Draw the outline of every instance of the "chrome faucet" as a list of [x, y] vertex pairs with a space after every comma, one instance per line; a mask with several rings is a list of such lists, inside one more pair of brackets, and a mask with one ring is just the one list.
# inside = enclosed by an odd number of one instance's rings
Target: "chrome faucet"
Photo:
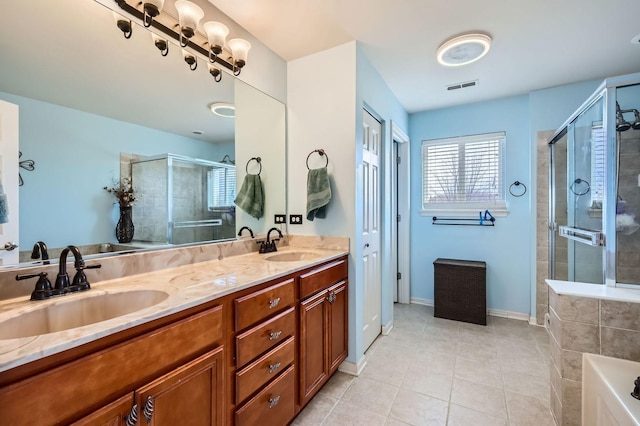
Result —
[[47, 249], [47, 247], [45, 243], [41, 241], [39, 241], [34, 244], [33, 249], [31, 256], [31, 259], [35, 260], [41, 258], [42, 260], [45, 265], [51, 263], [47, 260], [49, 260], [49, 255]]
[[[90, 290], [90, 285], [84, 272], [85, 269], [91, 269], [100, 268], [101, 264], [86, 266], [79, 249], [75, 246], [71, 245], [62, 250], [59, 262], [59, 270], [53, 290], [54, 294], [65, 294], [71, 292]], [[76, 273], [71, 284], [66, 269], [67, 256], [70, 251], [74, 256], [74, 266], [76, 270]]]
[[244, 227], [241, 227], [237, 235], [240, 237], [241, 236], [242, 236], [243, 231], [246, 230], [250, 233], [251, 238], [254, 238], [254, 234], [251, 228], [247, 226], [242, 226]]

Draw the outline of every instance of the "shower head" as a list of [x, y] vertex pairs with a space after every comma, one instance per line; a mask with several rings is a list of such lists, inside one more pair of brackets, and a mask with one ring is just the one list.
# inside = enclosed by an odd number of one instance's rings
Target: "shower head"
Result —
[[620, 107], [617, 101], [616, 104], [616, 131], [621, 132], [627, 131], [628, 130], [632, 127], [630, 123], [626, 121], [625, 120], [623, 116], [623, 112], [620, 108]]
[[635, 120], [631, 125], [631, 127], [635, 130], [640, 130], [640, 113], [638, 110], [634, 109], [633, 111], [635, 116]]

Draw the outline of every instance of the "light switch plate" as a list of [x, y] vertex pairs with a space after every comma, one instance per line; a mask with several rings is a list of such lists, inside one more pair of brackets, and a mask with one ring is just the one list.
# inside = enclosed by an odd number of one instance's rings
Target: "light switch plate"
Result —
[[274, 223], [277, 224], [285, 224], [286, 222], [286, 215], [284, 214], [275, 214], [274, 217]]
[[302, 215], [295, 214], [291, 214], [289, 218], [289, 223], [292, 224], [302, 224]]

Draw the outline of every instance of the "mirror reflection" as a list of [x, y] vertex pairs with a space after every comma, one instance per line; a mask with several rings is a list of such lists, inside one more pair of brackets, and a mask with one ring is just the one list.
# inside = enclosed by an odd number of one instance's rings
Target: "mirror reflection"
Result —
[[[112, 11], [95, 2], [83, 0], [62, 0], [53, 5], [43, 0], [36, 6], [29, 2], [10, 2], [0, 18], [0, 99], [19, 105], [21, 160], [35, 161], [35, 171], [20, 170], [24, 185], [19, 189], [20, 249], [23, 261], [28, 260], [36, 241], [45, 241], [52, 259], [57, 255], [56, 249], [71, 244], [80, 246], [84, 254], [233, 238], [239, 226], [250, 225], [257, 233], [266, 231], [272, 223], [273, 213], [285, 213], [285, 105], [223, 72], [221, 82], [214, 81], [203, 62], [201, 69], [192, 72], [182, 59], [182, 51], [172, 44], [166, 58], [155, 48], [150, 32], [135, 24], [132, 37], [127, 41], [116, 27]], [[235, 162], [240, 180], [244, 177], [246, 160], [256, 156], [264, 157], [262, 177], [265, 190], [265, 215], [260, 219], [246, 217], [228, 201], [235, 186]], [[131, 242], [119, 245], [115, 233], [121, 210], [115, 197], [102, 188], [120, 185], [122, 177], [130, 177], [138, 196], [131, 209], [135, 230]], [[171, 160], [173, 169], [191, 169], [192, 180], [185, 184], [185, 174], [164, 180], [138, 176], [136, 183], [134, 169], [154, 158]], [[237, 118], [215, 116], [209, 107], [219, 102], [235, 105]], [[173, 192], [172, 202], [162, 201], [159, 193], [148, 192], [148, 182], [154, 182], [156, 191]], [[18, 16], [30, 16], [30, 29], [26, 34]], [[164, 240], [159, 238], [155, 228], [163, 230]], [[157, 216], [163, 209], [166, 219]]]

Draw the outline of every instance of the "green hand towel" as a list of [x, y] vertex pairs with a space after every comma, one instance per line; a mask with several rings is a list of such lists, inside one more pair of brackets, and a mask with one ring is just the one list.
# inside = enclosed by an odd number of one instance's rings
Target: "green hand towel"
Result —
[[331, 197], [331, 191], [327, 168], [309, 169], [307, 183], [307, 220], [312, 221], [316, 218], [326, 218], [326, 207], [330, 201]]
[[247, 174], [244, 179], [240, 191], [238, 192], [234, 202], [237, 206], [253, 217], [257, 219], [261, 218], [264, 212], [264, 193], [262, 183], [259, 174]]

